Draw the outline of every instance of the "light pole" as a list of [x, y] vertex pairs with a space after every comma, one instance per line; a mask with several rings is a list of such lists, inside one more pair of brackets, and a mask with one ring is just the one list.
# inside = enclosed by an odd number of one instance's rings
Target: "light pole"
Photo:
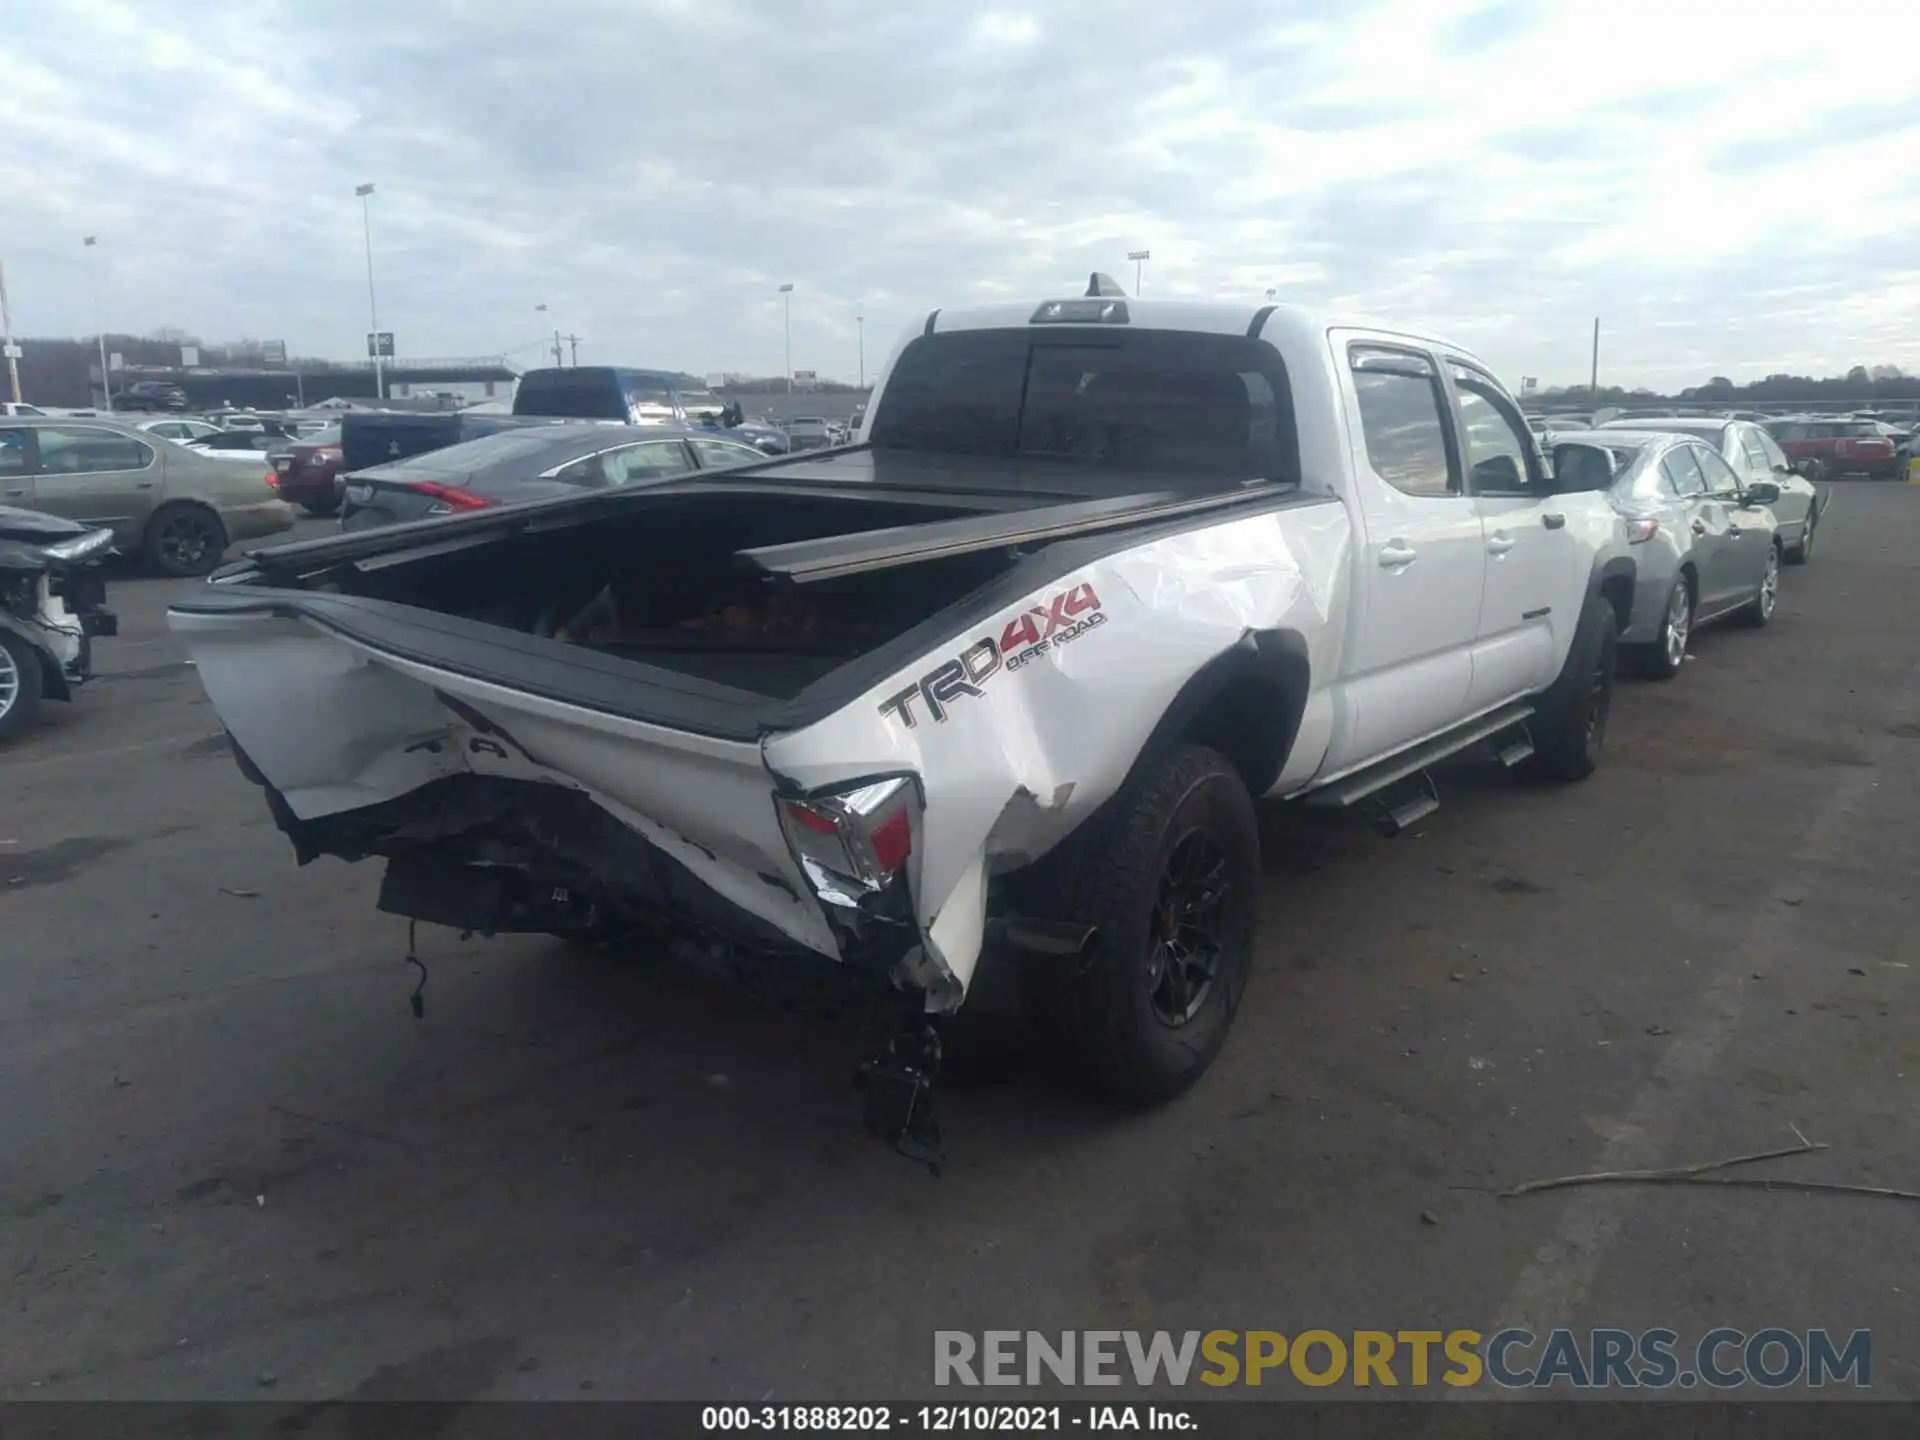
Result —
[[[89, 268], [91, 289], [95, 314], [104, 406], [108, 411], [112, 410], [111, 380], [100, 307], [99, 265], [97, 255]], [[85, 236], [83, 243], [85, 248], [97, 248], [97, 236]]]
[[859, 388], [865, 390], [864, 371], [864, 315], [857, 312], [856, 317], [859, 375]]
[[784, 283], [778, 289], [783, 298], [784, 316], [786, 392], [791, 395], [793, 386], [793, 372], [791, 362], [791, 298], [794, 288], [793, 283]]
[[[555, 363], [555, 368], [560, 368], [562, 364], [561, 336], [556, 324], [553, 331], [552, 351]], [[536, 313], [545, 315], [549, 309], [548, 305], [543, 303], [536, 306]]]
[[12, 332], [10, 310], [5, 281], [4, 265], [0, 263], [0, 340], [2, 340], [9, 378], [12, 401], [18, 405], [22, 400], [18, 368], [18, 358]]
[[1127, 251], [1127, 258], [1136, 264], [1136, 298], [1142, 293], [1144, 262], [1150, 259], [1150, 251], [1145, 249]]
[[369, 299], [371, 348], [377, 399], [385, 399], [383, 368], [381, 362], [370, 226], [370, 197], [376, 188], [370, 182], [356, 186], [355, 195], [363, 201], [363, 226]]

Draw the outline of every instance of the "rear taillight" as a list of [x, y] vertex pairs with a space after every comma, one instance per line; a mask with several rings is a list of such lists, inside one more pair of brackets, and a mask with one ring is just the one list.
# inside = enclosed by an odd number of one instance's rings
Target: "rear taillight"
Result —
[[265, 482], [269, 488], [277, 491], [281, 482], [278, 473], [272, 469], [265, 473]]
[[777, 800], [783, 832], [820, 898], [843, 904], [855, 904], [857, 895], [880, 892], [906, 864], [912, 854], [919, 809], [918, 789], [910, 779], [898, 777], [868, 783], [849, 790]]
[[457, 487], [422, 481], [413, 483], [406, 487], [415, 493], [432, 499], [447, 512], [488, 508], [494, 503], [491, 499], [477, 495], [467, 490]]
[[1645, 518], [1627, 520], [1627, 532], [1630, 545], [1643, 543], [1655, 537], [1660, 532], [1660, 525], [1657, 519]]

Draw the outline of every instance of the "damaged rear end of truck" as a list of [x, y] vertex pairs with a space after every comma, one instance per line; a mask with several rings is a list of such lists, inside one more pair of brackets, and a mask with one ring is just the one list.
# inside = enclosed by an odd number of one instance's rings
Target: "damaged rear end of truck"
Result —
[[[882, 442], [624, 492], [608, 492], [260, 550], [169, 610], [238, 754], [301, 858], [386, 859], [381, 908], [465, 931], [670, 941], [761, 980], [833, 983], [881, 1000], [889, 1025], [864, 1070], [869, 1123], [905, 1151], [938, 1163], [929, 1101], [943, 1017], [959, 1009], [987, 963], [1074, 973], [1124, 905], [1159, 957], [1166, 1072], [1101, 1075], [1130, 1100], [1165, 1099], [1205, 1069], [1231, 1020], [1254, 928], [1250, 799], [1279, 782], [1314, 664], [1303, 636], [1324, 634], [1349, 550], [1344, 510], [1298, 485], [1297, 462], [1202, 475], [1144, 462], [1111, 470], [1052, 457], [888, 446], [885, 406], [875, 418]], [[1227, 814], [1225, 856], [1190, 846], [1191, 894], [1093, 897], [1088, 887], [1128, 842], [1110, 833], [1117, 798], [1164, 782], [1142, 764], [1202, 746], [1218, 762], [1187, 775], [1193, 805]], [[1205, 1009], [1207, 1034], [1177, 1032]]]

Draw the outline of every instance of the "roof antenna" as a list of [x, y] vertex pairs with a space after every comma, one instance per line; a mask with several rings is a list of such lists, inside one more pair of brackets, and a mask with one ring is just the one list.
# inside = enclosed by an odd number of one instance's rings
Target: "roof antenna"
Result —
[[1110, 276], [1101, 272], [1093, 272], [1090, 277], [1088, 287], [1085, 293], [1087, 297], [1124, 297], [1126, 293], [1118, 283]]

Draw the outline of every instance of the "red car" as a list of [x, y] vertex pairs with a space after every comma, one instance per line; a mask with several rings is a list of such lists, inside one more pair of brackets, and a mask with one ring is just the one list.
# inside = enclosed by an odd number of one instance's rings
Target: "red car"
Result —
[[1902, 478], [1905, 468], [1896, 444], [1875, 422], [1812, 417], [1769, 421], [1765, 428], [1810, 482], [1848, 472], [1864, 473], [1873, 478]]
[[340, 425], [333, 424], [274, 452], [271, 458], [277, 477], [280, 497], [289, 502], [300, 505], [315, 517], [331, 516], [339, 511], [342, 501], [343, 486], [339, 475], [342, 455]]

